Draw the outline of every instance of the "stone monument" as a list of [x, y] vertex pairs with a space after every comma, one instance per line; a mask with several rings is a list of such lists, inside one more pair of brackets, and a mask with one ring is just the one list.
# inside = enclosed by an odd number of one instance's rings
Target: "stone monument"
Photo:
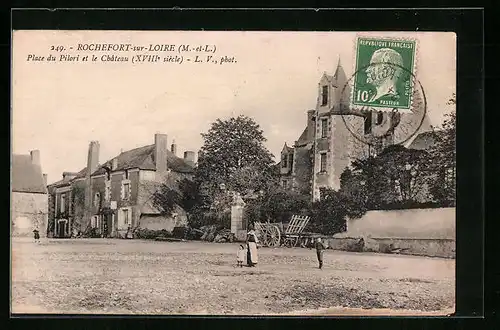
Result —
[[239, 193], [235, 193], [233, 197], [231, 208], [231, 233], [235, 236], [236, 240], [243, 241], [246, 239], [246, 229], [243, 225], [243, 214], [245, 203]]

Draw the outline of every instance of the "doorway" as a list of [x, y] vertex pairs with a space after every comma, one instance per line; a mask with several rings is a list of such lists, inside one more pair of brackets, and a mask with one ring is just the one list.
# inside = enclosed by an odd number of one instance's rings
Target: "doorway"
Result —
[[67, 221], [65, 220], [59, 220], [58, 225], [58, 229], [57, 233], [59, 238], [64, 238], [66, 237], [67, 225]]
[[111, 236], [112, 228], [112, 215], [110, 214], [107, 214], [103, 215], [102, 227], [102, 231], [103, 237], [109, 237]]

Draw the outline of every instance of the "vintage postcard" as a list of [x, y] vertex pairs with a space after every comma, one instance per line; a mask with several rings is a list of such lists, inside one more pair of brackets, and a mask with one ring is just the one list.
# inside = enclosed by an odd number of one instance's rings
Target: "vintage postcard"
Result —
[[456, 34], [437, 32], [359, 32], [87, 31], [13, 30], [12, 56], [11, 313], [192, 315], [448, 315], [455, 311], [455, 148]]

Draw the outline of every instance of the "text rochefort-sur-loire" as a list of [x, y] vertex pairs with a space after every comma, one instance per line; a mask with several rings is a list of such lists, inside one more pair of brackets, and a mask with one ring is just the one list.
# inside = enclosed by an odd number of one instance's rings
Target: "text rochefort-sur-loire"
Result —
[[77, 49], [79, 51], [115, 51], [119, 52], [138, 51], [148, 51], [171, 52], [175, 52], [175, 45], [163, 44], [151, 44], [147, 47], [143, 46], [135, 46], [131, 44], [78, 44]]

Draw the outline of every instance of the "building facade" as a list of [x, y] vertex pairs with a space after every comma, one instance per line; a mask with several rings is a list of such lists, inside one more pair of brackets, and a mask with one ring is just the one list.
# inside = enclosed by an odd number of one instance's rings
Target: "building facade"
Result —
[[[305, 194], [309, 194], [314, 201], [320, 199], [320, 192], [322, 188], [340, 189], [340, 176], [353, 160], [374, 155], [393, 141], [393, 135], [386, 136], [376, 148], [365, 143], [355, 136], [373, 137], [380, 130], [384, 128], [391, 119], [389, 114], [385, 112], [377, 112], [357, 113], [349, 109], [350, 90], [346, 74], [339, 60], [335, 72], [332, 76], [324, 72], [317, 86], [317, 98], [315, 108], [307, 111], [307, 118], [306, 127], [296, 142], [290, 148], [286, 143], [281, 151], [280, 172], [281, 185], [286, 189], [291, 189]], [[431, 129], [426, 116], [419, 131], [425, 131]]]
[[33, 236], [33, 230], [38, 230], [41, 237], [45, 237], [47, 233], [48, 213], [48, 195], [46, 187], [46, 181], [47, 177], [42, 171], [40, 161], [40, 152], [37, 150], [32, 150], [29, 155], [12, 155], [11, 215], [11, 234], [13, 237], [18, 236]]
[[164, 134], [156, 134], [154, 144], [126, 151], [99, 165], [99, 142], [95, 141], [90, 142], [86, 168], [77, 173], [65, 172], [61, 181], [54, 184], [50, 187], [54, 201], [54, 232], [56, 237], [68, 237], [92, 231], [94, 235], [105, 237], [124, 237], [137, 228], [158, 229], [172, 230], [176, 226], [184, 224], [187, 220], [186, 214], [179, 206], [170, 218], [164, 215], [153, 205], [152, 196], [164, 182], [170, 182], [174, 187], [180, 179], [192, 179], [195, 163], [194, 152], [186, 151], [183, 158], [177, 157], [175, 142], [168, 148], [168, 137]]

